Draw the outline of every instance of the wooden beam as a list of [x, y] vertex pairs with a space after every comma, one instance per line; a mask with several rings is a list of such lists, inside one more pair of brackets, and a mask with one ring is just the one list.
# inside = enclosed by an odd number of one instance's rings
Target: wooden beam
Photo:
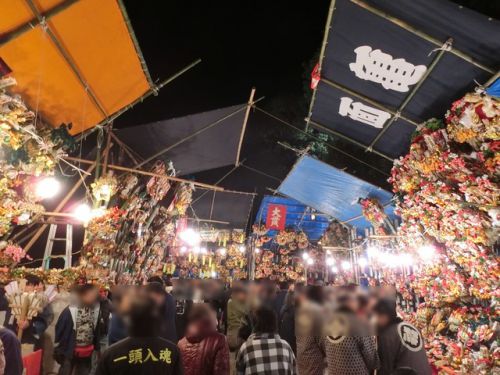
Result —
[[[212, 185], [189, 180], [171, 176], [145, 171], [139, 169], [123, 167], [117, 165], [109, 164], [108, 168], [120, 171], [132, 173], [154, 177], [164, 178], [173, 181], [184, 183], [188, 183], [192, 184], [201, 188], [209, 189], [219, 191], [224, 191], [224, 188]], [[65, 157], [64, 159], [71, 161], [78, 162], [85, 164], [93, 164], [94, 161], [73, 157]]]
[[[60, 212], [76, 192], [82, 184], [87, 176], [87, 173], [79, 179], [57, 206], [54, 210], [54, 212]], [[35, 243], [40, 237], [48, 226], [48, 224], [43, 224], [35, 233], [31, 239], [28, 243], [24, 248], [27, 253]], [[94, 170], [96, 166], [95, 162], [90, 161], [90, 165], [86, 172], [90, 174]]]
[[238, 145], [237, 153], [236, 157], [235, 166], [239, 166], [240, 162], [240, 155], [243, 141], [247, 124], [251, 108], [254, 104], [253, 100], [256, 90], [254, 86], [251, 90], [251, 91], [246, 110], [241, 133]]

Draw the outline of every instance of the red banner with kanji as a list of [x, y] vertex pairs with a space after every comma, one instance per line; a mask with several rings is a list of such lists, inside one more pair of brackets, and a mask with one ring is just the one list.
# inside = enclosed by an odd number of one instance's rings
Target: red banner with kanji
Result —
[[267, 213], [266, 222], [266, 229], [272, 229], [281, 230], [285, 229], [286, 217], [286, 213], [287, 209], [285, 205], [269, 204]]

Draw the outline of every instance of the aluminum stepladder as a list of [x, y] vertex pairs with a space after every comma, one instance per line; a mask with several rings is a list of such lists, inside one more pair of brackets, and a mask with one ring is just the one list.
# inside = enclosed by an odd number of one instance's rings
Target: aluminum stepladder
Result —
[[[51, 259], [60, 258], [64, 259], [65, 264], [64, 267], [66, 269], [71, 267], [72, 261], [72, 250], [73, 228], [73, 224], [66, 224], [66, 237], [58, 238], [57, 239], [56, 235], [58, 224], [50, 224], [50, 227], [46, 245], [42, 265], [44, 269], [49, 269], [50, 265]], [[52, 254], [54, 242], [58, 241], [65, 241], [65, 255], [59, 254], [54, 255]]]

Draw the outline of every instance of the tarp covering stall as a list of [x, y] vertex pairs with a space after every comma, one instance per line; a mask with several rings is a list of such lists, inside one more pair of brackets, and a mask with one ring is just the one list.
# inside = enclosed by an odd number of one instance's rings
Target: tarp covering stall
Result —
[[500, 68], [500, 22], [445, 0], [423, 0], [401, 1], [377, 0], [336, 0], [326, 30], [324, 52], [320, 58], [320, 69], [316, 76], [319, 81], [311, 104], [310, 125], [346, 136], [368, 149], [373, 149], [389, 158], [399, 157], [408, 150], [411, 135], [417, 124], [433, 117], [441, 118], [453, 101], [459, 98], [479, 84], [485, 84]]
[[[190, 138], [177, 145], [158, 158], [172, 161], [179, 175], [186, 175], [198, 172], [235, 164], [244, 118], [246, 105], [233, 106], [178, 118], [170, 119], [128, 128], [115, 130], [115, 134], [126, 144], [143, 157], [147, 158], [189, 137]], [[230, 115], [239, 110], [235, 115]], [[224, 119], [216, 124], [220, 119]]]
[[361, 233], [372, 225], [362, 216], [362, 207], [357, 201], [361, 198], [376, 198], [385, 208], [385, 212], [391, 220], [395, 218], [394, 210], [391, 193], [309, 156], [305, 155], [299, 159], [287, 177], [278, 188], [278, 192], [305, 204], [340, 221], [355, 227]]
[[[318, 213], [311, 209], [307, 206], [293, 199], [276, 196], [266, 195], [261, 202], [260, 208], [257, 213], [255, 223], [265, 224], [269, 205], [274, 204], [286, 206], [286, 215], [285, 226], [288, 228], [292, 228], [295, 230], [300, 230], [305, 233], [310, 241], [318, 241], [323, 235], [329, 224], [329, 219], [326, 215]], [[275, 230], [270, 230], [268, 233], [269, 236], [273, 236], [278, 232]], [[314, 212], [315, 217], [313, 221], [311, 216]]]
[[200, 219], [200, 225], [208, 224], [206, 225], [224, 229], [246, 229], [250, 215], [254, 196], [251, 194], [245, 194], [229, 192], [217, 192], [202, 190], [197, 190], [193, 195], [193, 202], [187, 212], [189, 218]]
[[[0, 56], [8, 66], [18, 83], [15, 89], [32, 109], [39, 111], [43, 118], [53, 126], [58, 126], [63, 123], [73, 123], [72, 134], [78, 133], [94, 126], [144, 94], [149, 88], [147, 68], [141, 64], [139, 46], [135, 44], [127, 25], [128, 19], [119, 0], [86, 0], [82, 1], [42, 0], [2, 0], [0, 4]], [[40, 25], [35, 13], [29, 4], [33, 4], [42, 17], [49, 14], [59, 7], [60, 11], [46, 18], [46, 25]], [[61, 51], [62, 48], [74, 65], [73, 69]], [[21, 32], [28, 22], [35, 26]], [[57, 42], [52, 39], [50, 33], [56, 38]], [[76, 68], [81, 78], [75, 72]]]
[[489, 95], [494, 96], [498, 98], [500, 98], [500, 79], [497, 79], [486, 91]]

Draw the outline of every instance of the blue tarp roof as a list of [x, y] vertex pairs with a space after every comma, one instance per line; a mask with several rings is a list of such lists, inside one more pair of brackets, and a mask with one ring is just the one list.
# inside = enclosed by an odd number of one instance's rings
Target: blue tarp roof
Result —
[[[328, 218], [324, 215], [316, 214], [315, 220], [311, 220], [311, 210], [305, 205], [293, 199], [283, 197], [266, 195], [262, 201], [256, 217], [256, 223], [260, 223], [265, 224], [268, 206], [270, 204], [278, 204], [287, 206], [286, 223], [286, 227], [294, 228], [296, 230], [301, 230], [306, 233], [310, 241], [317, 241], [322, 237], [329, 224]], [[278, 232], [274, 230], [268, 233], [268, 235], [273, 236]]]
[[361, 216], [357, 219], [349, 222], [348, 224], [357, 228], [360, 233], [371, 225], [362, 215], [361, 206], [358, 202], [359, 198], [376, 198], [385, 207], [385, 211], [389, 218], [394, 219], [394, 207], [391, 203], [392, 197], [391, 193], [309, 156], [305, 155], [299, 159], [289, 174], [279, 187], [277, 192], [297, 200], [321, 212], [331, 216], [342, 222]]
[[500, 79], [498, 79], [486, 89], [486, 91], [489, 95], [494, 96], [498, 98], [500, 98]]

